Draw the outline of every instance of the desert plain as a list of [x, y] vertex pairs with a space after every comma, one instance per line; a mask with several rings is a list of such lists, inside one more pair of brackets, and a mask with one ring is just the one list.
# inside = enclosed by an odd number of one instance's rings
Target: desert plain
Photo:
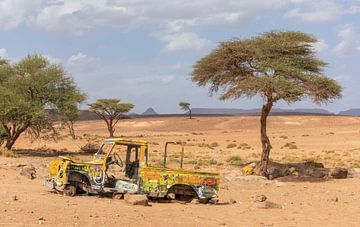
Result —
[[[122, 137], [149, 141], [149, 158], [151, 165], [161, 165], [166, 141], [186, 141], [184, 161], [186, 169], [217, 172], [221, 174], [219, 201], [233, 201], [229, 204], [162, 203], [152, 202], [150, 206], [134, 206], [126, 203], [122, 200], [96, 196], [82, 196], [68, 197], [54, 192], [43, 184], [43, 179], [48, 173], [49, 161], [56, 159], [58, 155], [68, 155], [78, 159], [86, 160], [91, 159], [91, 154], [82, 152], [81, 148], [89, 143], [98, 144], [108, 135], [104, 121], [80, 121], [75, 124], [77, 139], [73, 140], [63, 128], [55, 140], [44, 134], [34, 141], [30, 135], [23, 135], [14, 146], [14, 154], [0, 156], [0, 226], [165, 226], [360, 226], [360, 178], [334, 179], [323, 181], [289, 181], [278, 179], [271, 181], [260, 177], [242, 176], [240, 164], [259, 160], [261, 152], [259, 116], [228, 116], [206, 117], [196, 116], [192, 119], [178, 117], [133, 118], [120, 121], [115, 134]], [[270, 155], [272, 161], [283, 163], [314, 161], [323, 163], [327, 168], [344, 167], [354, 171], [360, 169], [360, 117], [326, 116], [270, 116], [268, 122], [268, 133], [273, 148]], [[32, 164], [37, 170], [36, 179], [30, 180], [20, 175], [21, 167]], [[175, 146], [170, 149], [169, 159], [171, 167], [178, 168], [180, 149]], [[268, 209], [259, 206], [255, 200], [260, 195], [265, 195], [268, 201], [277, 205]]]

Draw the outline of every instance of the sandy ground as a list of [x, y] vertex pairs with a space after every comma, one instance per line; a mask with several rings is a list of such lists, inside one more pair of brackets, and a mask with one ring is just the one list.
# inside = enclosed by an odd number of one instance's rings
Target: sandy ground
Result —
[[[78, 123], [75, 128], [79, 139], [72, 140], [64, 129], [56, 142], [44, 136], [39, 140], [33, 141], [25, 135], [20, 139], [15, 148], [20, 155], [16, 157], [0, 157], [0, 226], [37, 226], [41, 220], [43, 226], [95, 226], [99, 225], [112, 226], [131, 226], [138, 224], [145, 226], [220, 226], [360, 226], [360, 179], [353, 178], [314, 183], [308, 182], [287, 182], [269, 181], [256, 177], [243, 177], [238, 167], [230, 162], [229, 158], [236, 156], [244, 162], [258, 160], [260, 153], [258, 117], [198, 117], [191, 120], [184, 118], [154, 118], [132, 119], [120, 122], [117, 135], [150, 141], [150, 161], [155, 164], [161, 159], [165, 141], [183, 141], [187, 142], [185, 160], [186, 168], [221, 172], [222, 176], [220, 195], [221, 201], [236, 200], [235, 204], [221, 205], [179, 204], [152, 203], [150, 207], [128, 205], [122, 200], [90, 196], [66, 197], [52, 192], [41, 184], [46, 175], [49, 161], [55, 159], [59, 152], [73, 152], [75, 159], [90, 159], [91, 157], [76, 154], [87, 142], [99, 142], [107, 135], [104, 124], [99, 121]], [[351, 168], [360, 166], [360, 117], [277, 116], [269, 118], [269, 135], [273, 145], [271, 156], [274, 161], [287, 162], [313, 160], [324, 163], [328, 167], [341, 166]], [[37, 168], [37, 179], [30, 180], [20, 175], [21, 165], [32, 164]], [[258, 207], [258, 203], [254, 202], [256, 195], [266, 195], [269, 201], [277, 204], [279, 208], [263, 209]], [[176, 156], [181, 150], [176, 147], [172, 147], [171, 165], [177, 166]]]

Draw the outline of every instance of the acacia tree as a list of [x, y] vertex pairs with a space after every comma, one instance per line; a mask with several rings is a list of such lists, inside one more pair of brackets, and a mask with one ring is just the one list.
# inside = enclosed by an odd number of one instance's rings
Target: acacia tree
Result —
[[183, 101], [179, 103], [180, 108], [185, 111], [188, 111], [189, 115], [190, 120], [192, 118], [192, 114], [190, 106], [190, 103]]
[[82, 103], [86, 100], [86, 95], [78, 92], [79, 93], [71, 94], [64, 94], [62, 101], [60, 104], [61, 108], [59, 109], [60, 119], [61, 123], [68, 128], [70, 134], [73, 139], [76, 139], [76, 137], [74, 129], [74, 124], [76, 120], [80, 115], [81, 114], [81, 110], [79, 110], [78, 105]]
[[256, 173], [266, 176], [270, 151], [272, 147], [267, 132], [267, 118], [274, 104], [279, 101], [284, 101], [289, 104], [307, 98], [318, 104], [331, 102], [333, 100], [341, 97], [342, 88], [336, 81], [325, 76], [323, 71], [326, 63], [317, 58], [316, 54], [312, 45], [317, 42], [316, 38], [310, 35], [301, 32], [281, 31], [271, 31], [249, 39], [233, 39], [222, 43], [210, 53], [201, 59], [193, 66], [192, 79], [199, 86], [205, 86], [209, 85], [210, 94], [220, 92], [220, 100], [230, 99], [251, 98], [257, 95], [261, 97], [264, 102], [262, 108], [260, 120], [261, 126], [260, 130], [262, 147], [262, 153], [260, 163], [256, 168]]
[[89, 104], [90, 110], [91, 110], [96, 114], [103, 120], [106, 122], [107, 127], [110, 137], [114, 137], [115, 127], [119, 120], [123, 119], [125, 116], [124, 114], [129, 112], [130, 110], [134, 108], [134, 105], [129, 103], [121, 103], [121, 99], [98, 99], [95, 103]]
[[[73, 138], [71, 139], [76, 139], [76, 136], [74, 128], [74, 124], [76, 120], [80, 115], [81, 114], [81, 110], [78, 109], [77, 105], [69, 105], [61, 111], [60, 116], [62, 124], [66, 126], [68, 128], [70, 135]], [[83, 102], [85, 99], [85, 97], [79, 97], [79, 102]]]
[[27, 132], [36, 137], [45, 130], [52, 129], [52, 123], [46, 110], [48, 108], [56, 109], [60, 112], [69, 105], [77, 105], [78, 101], [72, 97], [83, 96], [83, 93], [79, 90], [71, 77], [66, 75], [62, 67], [54, 64], [50, 64], [46, 58], [35, 54], [28, 56], [16, 63], [12, 64], [6, 61], [0, 61], [0, 122], [4, 131], [3, 141], [7, 149], [11, 149], [16, 141], [22, 133]]

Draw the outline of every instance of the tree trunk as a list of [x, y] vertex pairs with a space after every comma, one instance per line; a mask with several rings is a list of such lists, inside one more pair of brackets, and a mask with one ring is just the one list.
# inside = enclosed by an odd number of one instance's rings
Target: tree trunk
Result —
[[264, 105], [263, 104], [260, 121], [261, 127], [260, 132], [261, 134], [262, 152], [260, 163], [258, 167], [256, 172], [258, 175], [267, 176], [267, 167], [269, 159], [269, 155], [272, 147], [270, 143], [270, 141], [267, 135], [267, 118], [271, 110], [273, 103], [271, 100], [267, 100], [269, 101]]
[[116, 131], [111, 128], [109, 128], [109, 130], [110, 138], [114, 138], [114, 132], [114, 131]]
[[27, 124], [22, 126], [18, 128], [17, 129], [15, 125], [12, 127], [12, 130], [10, 130], [11, 128], [5, 127], [6, 131], [7, 131], [8, 135], [6, 138], [6, 142], [5, 147], [9, 150], [11, 150], [16, 141], [19, 137], [29, 126], [29, 124]]
[[9, 135], [6, 139], [6, 142], [5, 147], [9, 150], [11, 150], [16, 141], [19, 138], [20, 134], [24, 131], [16, 131], [13, 135]]
[[69, 132], [72, 138], [72, 139], [76, 139], [76, 137], [75, 132], [73, 127], [74, 123], [71, 121], [69, 121], [68, 124]]
[[192, 119], [192, 113], [190, 108], [189, 111], [189, 118]]

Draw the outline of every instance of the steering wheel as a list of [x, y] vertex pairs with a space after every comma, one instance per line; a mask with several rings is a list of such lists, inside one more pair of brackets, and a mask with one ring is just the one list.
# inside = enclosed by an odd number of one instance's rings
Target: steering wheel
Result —
[[123, 167], [123, 162], [119, 155], [116, 153], [113, 154], [114, 163], [121, 167]]

